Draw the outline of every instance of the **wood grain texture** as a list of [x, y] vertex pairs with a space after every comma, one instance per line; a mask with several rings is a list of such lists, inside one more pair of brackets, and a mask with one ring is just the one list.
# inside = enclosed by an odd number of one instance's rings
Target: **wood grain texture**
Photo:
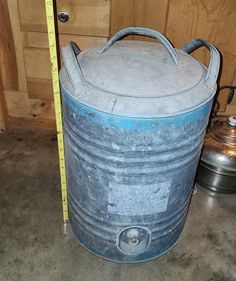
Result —
[[[15, 62], [17, 71], [11, 76], [19, 81], [18, 86], [13, 89], [4, 88], [4, 94], [9, 114], [8, 118], [9, 126], [27, 126], [31, 127], [30, 123], [34, 126], [50, 126], [55, 123], [51, 77], [45, 11], [44, 0], [4, 0], [9, 3], [6, 11], [10, 10], [10, 21], [14, 44], [16, 56]], [[82, 50], [92, 45], [99, 44], [103, 44], [109, 34], [110, 20], [110, 0], [95, 0], [63, 1], [57, 0], [57, 9], [70, 8], [70, 21], [66, 25], [59, 23], [59, 44], [62, 46], [66, 45], [72, 40], [76, 42]], [[82, 36], [87, 33], [91, 36]]]
[[5, 103], [4, 92], [2, 80], [1, 70], [0, 72], [0, 133], [4, 132], [6, 130], [7, 124], [7, 117], [8, 117], [6, 105]]
[[[169, 1], [167, 0], [148, 0], [150, 1], [142, 0], [113, 0], [111, 8], [111, 36], [115, 33], [124, 28], [132, 26], [137, 27], [144, 27], [154, 29], [160, 32], [164, 33], [166, 26], [166, 18], [168, 9], [168, 5]], [[149, 41], [153, 41], [154, 40], [147, 37], [131, 36], [127, 38], [130, 39]]]
[[122, 29], [129, 27], [134, 25], [134, 0], [112, 0], [111, 7], [111, 19], [110, 36], [111, 36]]
[[[236, 87], [236, 69], [235, 67], [234, 77], [233, 75], [232, 85], [235, 85]], [[234, 97], [231, 103], [231, 104], [236, 106], [236, 91], [235, 89]]]
[[18, 7], [18, 0], [8, 0], [8, 8], [10, 17], [11, 27], [15, 47], [16, 59], [17, 67], [18, 73], [17, 71], [16, 77], [18, 77], [18, 90], [21, 91], [26, 91], [27, 89], [25, 71], [24, 58], [23, 49], [23, 45], [22, 32], [20, 28], [19, 14]]
[[45, 5], [44, 0], [18, 0], [19, 13], [21, 30], [28, 31], [48, 32], [47, 31], [46, 18], [45, 9]]
[[47, 119], [43, 119], [21, 118], [9, 117], [8, 122], [8, 127], [9, 129], [16, 128], [33, 129], [37, 128], [42, 129], [53, 129], [55, 132], [56, 130], [56, 124], [54, 118], [53, 120]]
[[226, 111], [222, 112], [224, 111], [218, 112], [218, 115], [229, 116], [236, 116], [236, 105], [230, 105], [232, 104], [228, 105], [227, 104]]
[[73, 41], [79, 46], [81, 50], [85, 50], [85, 49], [90, 47], [96, 45], [104, 44], [107, 40], [107, 38], [105, 37], [99, 37], [87, 36], [83, 36], [64, 34], [60, 34], [59, 37], [59, 46], [62, 47], [67, 45], [72, 41]]
[[0, 133], [4, 132], [6, 129], [6, 122], [3, 110], [3, 106], [1, 98], [0, 100]]
[[50, 58], [48, 49], [38, 48], [24, 48], [24, 53], [26, 72], [26, 77], [28, 78], [51, 79], [51, 77]]
[[148, 1], [144, 0], [137, 0], [135, 1], [134, 2], [134, 25], [153, 29], [163, 33], [165, 32], [166, 24], [166, 20], [169, 1], [167, 0], [152, 0]]
[[27, 84], [28, 94], [29, 98], [40, 99], [45, 99], [53, 101], [54, 97], [53, 98], [52, 81], [51, 79], [29, 78], [27, 78]]
[[[101, 44], [105, 43], [108, 39], [105, 37], [83, 36], [66, 34], [59, 34], [59, 48], [68, 44], [72, 41], [76, 42], [82, 51], [83, 50], [94, 45]], [[39, 49], [44, 48], [48, 49], [48, 37], [47, 33], [35, 32], [23, 32], [23, 44], [25, 48], [37, 48]]]
[[[232, 115], [236, 116], [236, 91], [235, 89], [234, 97], [230, 105], [229, 103], [226, 107], [226, 109], [224, 113], [227, 115]], [[234, 85], [236, 85], [236, 69], [235, 71], [232, 82], [231, 84]]]
[[[67, 22], [63, 22], [57, 21], [59, 33], [72, 34], [78, 35], [101, 36], [105, 37], [109, 35], [110, 13], [110, 0], [78, 0], [57, 0], [57, 14], [62, 10], [66, 11], [70, 14], [70, 18]], [[46, 20], [45, 13], [45, 7], [44, 0], [18, 0], [19, 6], [20, 21], [21, 25], [21, 29], [25, 31], [30, 31], [47, 32]]]
[[[232, 77], [234, 73], [236, 61], [236, 44], [235, 39], [232, 35], [236, 33], [236, 0], [210, 0], [206, 1], [200, 0], [170, 0], [166, 31], [167, 36], [177, 48], [181, 47], [187, 42], [195, 38], [201, 38], [207, 40], [218, 48], [222, 54], [223, 59], [222, 64], [222, 74], [220, 80], [220, 85], [232, 83]], [[194, 54], [197, 58], [202, 60], [208, 66], [209, 55], [206, 50], [203, 49], [198, 51]], [[221, 103], [221, 110], [225, 109], [227, 99], [227, 95], [222, 94], [219, 98]]]
[[55, 120], [54, 106], [52, 102], [47, 100], [39, 99], [29, 99], [28, 96], [27, 92], [10, 91], [6, 91], [5, 94], [8, 111], [9, 117], [20, 118], [39, 120]]
[[[30, 98], [35, 98], [53, 100], [52, 84], [48, 44], [48, 38], [47, 33], [33, 32], [23, 32], [24, 55], [26, 72], [27, 88], [28, 94]], [[80, 36], [64, 34], [59, 34], [59, 46], [61, 47], [69, 44], [70, 40], [76, 42], [79, 47], [83, 50], [93, 45], [101, 44], [105, 43], [107, 39], [103, 37]]]
[[0, 29], [1, 38], [0, 43], [0, 67], [2, 78], [2, 82], [4, 89], [12, 90], [16, 90], [18, 87], [18, 83], [17, 66], [15, 48], [11, 26], [8, 9], [7, 0], [4, 0], [0, 1], [0, 16], [1, 20]]
[[70, 15], [68, 22], [63, 23], [58, 20], [58, 29], [59, 33], [64, 34], [86, 35], [93, 36], [98, 36], [107, 37], [109, 36], [110, 18], [110, 0], [95, 0], [97, 1], [91, 0], [57, 0], [57, 13], [62, 10], [68, 11]]

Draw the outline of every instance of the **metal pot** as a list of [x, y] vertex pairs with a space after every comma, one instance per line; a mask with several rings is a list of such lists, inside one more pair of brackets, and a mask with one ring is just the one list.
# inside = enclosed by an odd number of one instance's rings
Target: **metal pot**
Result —
[[211, 190], [216, 192], [227, 193], [236, 193], [236, 116], [229, 117], [217, 117], [212, 120], [210, 126], [209, 130], [206, 136], [203, 148], [201, 159], [198, 170], [197, 175], [197, 183]]

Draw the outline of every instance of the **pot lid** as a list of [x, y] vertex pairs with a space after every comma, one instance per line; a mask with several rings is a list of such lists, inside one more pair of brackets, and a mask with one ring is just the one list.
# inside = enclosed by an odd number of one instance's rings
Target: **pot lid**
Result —
[[[101, 45], [89, 48], [77, 55], [76, 59], [72, 59], [69, 46], [62, 49], [63, 60], [65, 67], [61, 70], [60, 79], [62, 88], [80, 102], [86, 105], [107, 113], [112, 114], [130, 117], [151, 118], [158, 117], [173, 116], [191, 111], [203, 105], [214, 96], [216, 87], [216, 82], [219, 66], [219, 55], [212, 45], [199, 39], [191, 42], [182, 50], [174, 49], [168, 40], [161, 34], [152, 30], [141, 28], [128, 28], [119, 32], [110, 39], [105, 45]], [[212, 57], [208, 69], [187, 53], [203, 45], [207, 47], [211, 51]], [[139, 34], [156, 38], [163, 44], [138, 41], [116, 41], [121, 37], [128, 34]], [[73, 87], [68, 84], [68, 76]]]
[[230, 117], [219, 117], [212, 121], [211, 125], [212, 133], [212, 137], [219, 141], [224, 143], [225, 144], [236, 146], [236, 116], [232, 116]]

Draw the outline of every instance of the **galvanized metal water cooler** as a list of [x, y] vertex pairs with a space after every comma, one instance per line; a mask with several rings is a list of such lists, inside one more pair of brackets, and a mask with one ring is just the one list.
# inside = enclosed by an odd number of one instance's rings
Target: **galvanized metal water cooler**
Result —
[[[94, 253], [107, 259], [120, 262], [137, 262], [155, 258], [163, 254], [175, 245], [183, 229], [187, 213], [197, 166], [214, 94], [216, 90], [216, 84], [219, 68], [219, 55], [214, 46], [200, 39], [195, 40], [186, 45], [182, 50], [174, 49], [166, 37], [155, 31], [143, 28], [127, 28], [114, 35], [105, 45], [95, 46], [75, 55], [73, 44], [62, 49], [64, 65], [60, 73], [64, 125], [70, 224], [73, 233], [83, 246]], [[200, 46], [204, 46], [212, 53], [208, 69], [188, 54]], [[136, 41], [117, 41], [127, 34], [136, 34], [155, 38], [161, 43], [155, 43]]]

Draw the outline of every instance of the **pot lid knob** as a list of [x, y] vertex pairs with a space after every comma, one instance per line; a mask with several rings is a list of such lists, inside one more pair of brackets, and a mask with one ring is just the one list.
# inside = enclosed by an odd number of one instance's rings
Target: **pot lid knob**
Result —
[[228, 122], [228, 124], [232, 127], [236, 127], [236, 116], [230, 116]]

